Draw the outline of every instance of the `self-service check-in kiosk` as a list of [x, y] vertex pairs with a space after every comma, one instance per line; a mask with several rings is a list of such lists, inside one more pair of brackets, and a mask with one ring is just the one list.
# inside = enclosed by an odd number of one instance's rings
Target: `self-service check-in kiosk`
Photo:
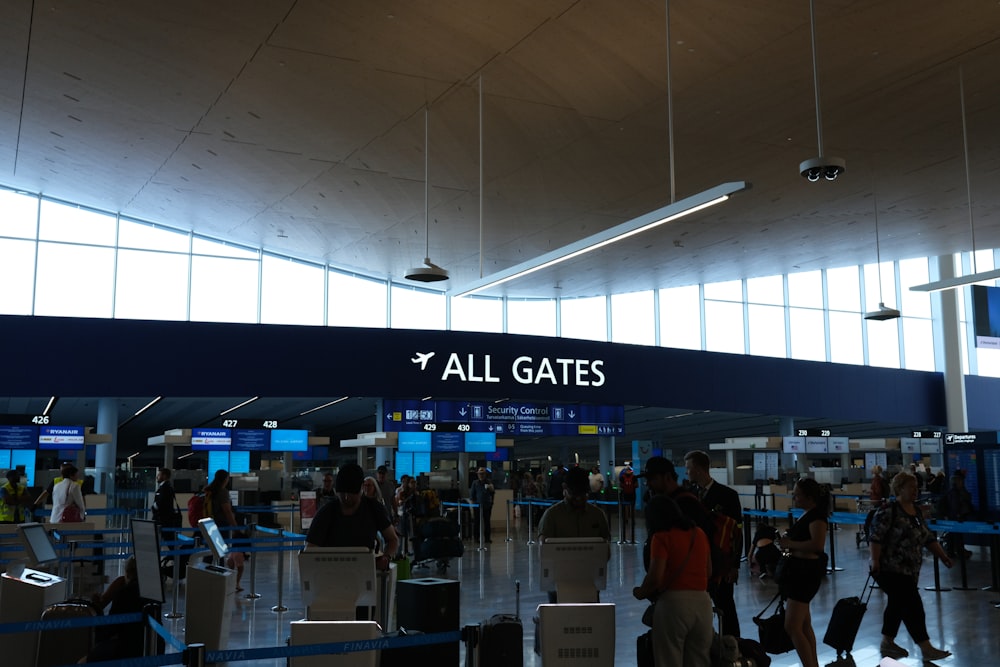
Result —
[[[203, 643], [208, 651], [225, 649], [228, 643], [231, 619], [235, 606], [236, 571], [213, 563], [196, 562], [193, 557], [187, 568], [187, 577], [185, 607], [185, 640], [186, 644]], [[215, 562], [223, 562], [228, 554], [228, 546], [214, 520], [207, 518], [199, 521], [199, 527], [205, 542], [209, 547]]]
[[610, 554], [608, 542], [600, 538], [549, 538], [540, 547], [540, 586], [542, 590], [556, 590], [558, 604], [544, 604], [538, 606], [539, 640], [543, 667], [591, 665], [597, 667], [614, 665], [615, 634], [615, 604], [599, 604], [599, 590], [606, 588], [607, 564]]
[[[18, 525], [18, 532], [27, 556], [21, 563], [13, 563], [0, 578], [0, 623], [38, 621], [47, 607], [65, 600], [67, 595], [67, 581], [61, 577], [36, 569], [53, 566], [59, 561], [49, 535], [42, 524], [31, 523]], [[3, 635], [3, 667], [35, 667], [37, 654], [38, 631]], [[81, 657], [86, 651], [86, 647], [81, 647]]]
[[[332, 642], [371, 642], [381, 636], [381, 628], [374, 620], [358, 620], [358, 608], [368, 610], [377, 607], [378, 601], [374, 554], [369, 549], [356, 547], [309, 547], [298, 555], [303, 604], [306, 608], [307, 619], [291, 623], [290, 645]], [[372, 642], [372, 649], [339, 655], [325, 655], [290, 659], [290, 667], [375, 667], [378, 655]]]

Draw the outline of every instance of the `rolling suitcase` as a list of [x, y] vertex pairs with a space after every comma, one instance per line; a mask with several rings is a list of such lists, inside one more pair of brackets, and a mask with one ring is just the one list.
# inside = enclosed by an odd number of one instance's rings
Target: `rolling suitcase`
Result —
[[[91, 627], [45, 630], [38, 633], [37, 667], [46, 667], [75, 663], [88, 654], [94, 645], [95, 627]], [[87, 599], [70, 599], [66, 601], [50, 605], [43, 610], [41, 617], [42, 621], [67, 620], [100, 616], [102, 611]]]
[[524, 661], [523, 648], [523, 628], [520, 616], [520, 582], [515, 580], [515, 615], [505, 614], [495, 614], [481, 624], [479, 647], [479, 667], [521, 667]]
[[841, 652], [850, 654], [874, 587], [874, 583], [870, 575], [865, 582], [860, 596], [844, 598], [838, 600], [833, 610], [827, 630], [822, 641], [836, 650], [839, 659]]

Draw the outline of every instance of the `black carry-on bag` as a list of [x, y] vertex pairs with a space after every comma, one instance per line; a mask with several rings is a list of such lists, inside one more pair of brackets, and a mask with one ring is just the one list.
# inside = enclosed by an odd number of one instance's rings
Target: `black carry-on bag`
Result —
[[[95, 628], [91, 626], [66, 629], [46, 630], [38, 633], [36, 667], [48, 667], [75, 663], [90, 652], [95, 643]], [[70, 620], [98, 617], [103, 613], [91, 601], [80, 598], [73, 598], [63, 602], [52, 604], [45, 608], [41, 615], [41, 621]]]
[[874, 582], [870, 574], [866, 579], [860, 596], [849, 597], [838, 600], [832, 612], [828, 627], [822, 641], [836, 650], [839, 658], [842, 652], [849, 654], [852, 649], [874, 587]]
[[495, 614], [481, 624], [481, 629], [479, 647], [479, 667], [521, 667], [524, 662], [523, 637], [523, 627], [520, 615], [520, 582], [515, 580], [515, 614]]

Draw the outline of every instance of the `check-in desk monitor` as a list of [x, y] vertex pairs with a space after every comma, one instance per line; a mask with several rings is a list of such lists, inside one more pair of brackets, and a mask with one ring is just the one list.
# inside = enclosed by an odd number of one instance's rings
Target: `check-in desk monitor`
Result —
[[151, 602], [163, 603], [165, 601], [163, 579], [160, 567], [160, 532], [158, 524], [154, 521], [141, 519], [131, 519], [131, 528], [133, 551], [136, 563], [136, 569], [140, 597]]
[[540, 547], [540, 590], [557, 591], [557, 598], [560, 603], [591, 603], [598, 602], [598, 591], [607, 587], [607, 565], [610, 554], [608, 542], [601, 538], [547, 538]]
[[198, 521], [199, 529], [206, 545], [211, 551], [214, 558], [218, 561], [222, 561], [228, 556], [229, 548], [221, 531], [214, 520], [210, 518], [204, 518]]
[[298, 553], [298, 557], [303, 603], [306, 607], [308, 620], [356, 620], [356, 607], [375, 607], [377, 602], [376, 589], [375, 556], [371, 550], [361, 547], [310, 547]]
[[34, 568], [58, 563], [58, 557], [50, 536], [43, 524], [37, 523], [18, 524], [17, 531], [27, 556], [27, 566]]

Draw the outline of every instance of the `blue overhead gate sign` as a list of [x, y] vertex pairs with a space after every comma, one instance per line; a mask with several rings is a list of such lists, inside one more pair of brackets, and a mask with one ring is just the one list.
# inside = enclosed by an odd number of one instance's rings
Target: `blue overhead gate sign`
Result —
[[412, 431], [446, 431], [491, 432], [501, 436], [531, 435], [536, 436], [570, 436], [574, 435], [609, 436], [624, 434], [624, 406], [576, 404], [527, 403], [510, 401], [501, 403], [485, 401], [432, 401], [383, 399], [383, 430], [399, 432]]

